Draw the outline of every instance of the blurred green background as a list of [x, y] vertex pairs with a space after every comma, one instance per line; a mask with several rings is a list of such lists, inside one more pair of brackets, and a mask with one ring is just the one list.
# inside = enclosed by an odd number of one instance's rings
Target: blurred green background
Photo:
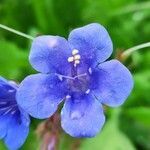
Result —
[[[146, 0], [69, 0], [0, 0], [0, 23], [21, 31], [30, 35], [35, 36], [45, 34], [58, 35], [67, 37], [68, 33], [74, 28], [85, 25], [89, 23], [96, 22], [100, 23], [106, 27], [112, 38], [114, 45], [114, 52], [112, 58], [117, 57], [115, 56], [128, 48], [150, 41], [150, 1]], [[124, 63], [129, 68], [133, 74], [135, 82], [134, 90], [122, 107], [113, 109], [111, 108], [106, 108], [105, 112], [107, 119], [101, 133], [94, 138], [90, 139], [75, 139], [68, 136], [63, 133], [60, 139], [59, 150], [92, 150], [90, 149], [99, 150], [150, 150], [150, 48], [145, 48], [133, 53]], [[28, 57], [31, 41], [2, 29], [0, 29], [0, 75], [10, 80], [20, 81], [27, 75], [35, 72], [28, 62]], [[31, 129], [28, 139], [21, 149], [22, 150], [38, 150], [41, 141], [36, 134], [35, 130], [38, 124], [37, 120], [32, 120]], [[2, 141], [0, 143], [0, 150], [4, 150], [6, 149]]]

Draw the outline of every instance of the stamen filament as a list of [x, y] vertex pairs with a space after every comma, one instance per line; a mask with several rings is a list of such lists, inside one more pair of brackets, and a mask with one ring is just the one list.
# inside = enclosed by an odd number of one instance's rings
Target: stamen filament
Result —
[[63, 78], [61, 77], [68, 79], [74, 80], [79, 77], [82, 77], [88, 75], [86, 73], [78, 75], [74, 77], [67, 76], [55, 73], [55, 75], [57, 75], [60, 79], [60, 77]]
[[12, 105], [8, 105], [10, 106], [0, 108], [0, 111], [3, 111], [8, 109], [13, 108], [18, 105], [16, 104]]
[[73, 79], [71, 80], [75, 79], [72, 77], [59, 74], [55, 73], [55, 75], [59, 76], [57, 77], [62, 77], [68, 79]]
[[5, 115], [12, 111], [13, 107], [7, 110], [7, 111], [2, 114]]
[[74, 77], [74, 79], [79, 78], [77, 77], [82, 77], [88, 75], [85, 73], [83, 74], [81, 74]]

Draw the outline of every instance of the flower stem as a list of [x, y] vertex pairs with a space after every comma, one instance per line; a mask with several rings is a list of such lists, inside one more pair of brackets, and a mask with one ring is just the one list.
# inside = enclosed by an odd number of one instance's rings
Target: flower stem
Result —
[[150, 42], [146, 42], [148, 43], [144, 43], [133, 47], [126, 50], [122, 53], [122, 57], [125, 58], [131, 55], [133, 52], [143, 48], [150, 47]]
[[35, 38], [31, 36], [16, 30], [1, 24], [0, 23], [0, 28], [1, 28], [14, 33], [18, 35], [26, 38], [32, 40]]

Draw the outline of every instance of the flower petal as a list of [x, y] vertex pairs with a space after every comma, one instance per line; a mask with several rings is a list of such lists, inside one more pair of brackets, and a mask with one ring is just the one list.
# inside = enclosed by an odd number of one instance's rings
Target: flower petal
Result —
[[124, 103], [125, 99], [126, 100], [130, 93], [133, 87], [133, 79], [131, 74], [129, 70], [122, 64], [118, 61], [116, 60], [112, 60], [103, 63], [98, 66], [99, 70], [99, 77], [98, 81], [99, 87], [98, 89], [94, 91], [96, 96], [103, 104], [114, 107], [118, 106]]
[[71, 56], [71, 51], [68, 43], [64, 38], [57, 36], [40, 36], [36, 38], [35, 38], [32, 44], [31, 50], [29, 58], [31, 65], [38, 71], [44, 73], [50, 73], [55, 72], [63, 74], [67, 71], [69, 65], [71, 65], [68, 62], [68, 57]]
[[12, 97], [12, 94], [13, 96], [16, 91], [16, 88], [11, 85], [7, 80], [0, 76], [0, 102], [4, 99], [7, 101], [11, 99], [14, 99], [14, 97]]
[[7, 132], [7, 127], [9, 123], [9, 118], [5, 116], [0, 116], [0, 139], [4, 138]]
[[64, 130], [70, 135], [74, 137], [92, 137], [96, 135], [99, 132], [103, 125], [105, 121], [105, 117], [103, 113], [103, 109], [101, 104], [91, 96], [89, 95], [83, 95], [85, 96], [78, 97], [71, 99], [67, 100], [65, 103], [61, 113], [61, 125]]
[[[6, 137], [4, 138], [5, 142], [5, 143], [10, 150], [15, 150], [21, 147], [25, 141], [28, 135], [29, 129], [29, 118], [24, 118], [22, 117], [21, 119], [17, 117], [20, 117], [17, 115], [18, 116], [13, 116], [13, 118], [11, 118], [10, 125], [8, 126], [7, 133]], [[25, 121], [20, 120], [22, 119]]]
[[87, 63], [85, 64], [90, 63], [94, 62], [94, 63], [106, 61], [105, 60], [110, 57], [111, 54], [113, 49], [112, 42], [108, 33], [105, 28], [101, 25], [97, 23], [91, 23], [93, 24], [86, 25], [86, 26], [75, 29], [71, 32], [68, 39], [69, 43], [73, 46], [74, 49], [78, 49], [80, 53], [81, 57], [81, 59], [85, 61]]
[[0, 77], [0, 84], [1, 84], [4, 83], [2, 84], [7, 83], [7, 80], [1, 76]]
[[59, 79], [56, 75], [50, 74], [52, 75], [44, 74], [34, 74], [36, 75], [31, 75], [24, 79], [20, 85], [20, 86], [17, 93], [17, 100], [18, 104], [32, 116], [36, 118], [41, 118], [41, 119], [50, 117], [57, 109], [57, 107], [64, 97], [65, 95], [65, 86], [64, 81], [59, 80]]

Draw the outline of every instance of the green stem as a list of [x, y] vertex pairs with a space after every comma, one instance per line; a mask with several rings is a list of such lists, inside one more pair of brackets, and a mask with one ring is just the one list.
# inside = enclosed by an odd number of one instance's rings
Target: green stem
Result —
[[131, 55], [133, 52], [143, 48], [150, 47], [150, 42], [146, 42], [148, 43], [144, 43], [133, 47], [126, 50], [122, 53], [122, 57], [125, 58]]
[[111, 115], [110, 119], [113, 120], [114, 120], [115, 125], [118, 125], [119, 123], [119, 118], [122, 110], [120, 106], [119, 108], [112, 109], [111, 111]]
[[1, 24], [0, 23], [0, 28], [1, 28], [14, 33], [18, 35], [26, 38], [32, 40], [35, 38], [31, 36], [16, 30]]

